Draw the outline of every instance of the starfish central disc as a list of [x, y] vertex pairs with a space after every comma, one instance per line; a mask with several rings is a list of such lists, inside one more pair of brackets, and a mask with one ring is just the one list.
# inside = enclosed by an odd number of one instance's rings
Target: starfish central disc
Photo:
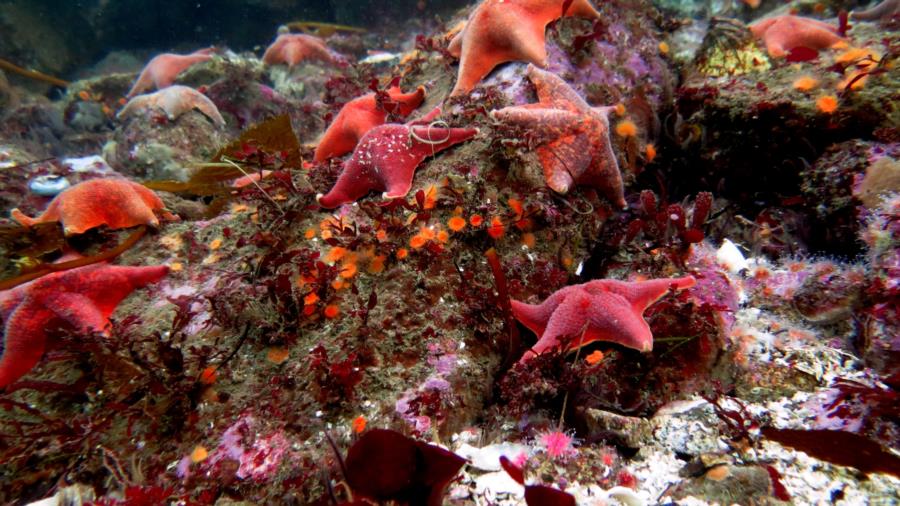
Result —
[[608, 116], [613, 107], [590, 107], [562, 78], [529, 64], [526, 74], [535, 85], [539, 102], [522, 106], [508, 107], [492, 112], [491, 116], [498, 121], [527, 129], [538, 144], [536, 151], [548, 186], [559, 193], [566, 193], [577, 184], [598, 188], [613, 204], [621, 208], [626, 207], [622, 177], [610, 142]]
[[345, 203], [354, 202], [372, 190], [384, 191], [387, 198], [405, 197], [411, 186], [415, 170], [423, 160], [455, 145], [468, 140], [478, 133], [478, 128], [453, 128], [434, 126], [429, 123], [441, 113], [438, 107], [421, 119], [405, 124], [388, 124], [375, 127], [363, 136], [349, 160], [344, 163], [343, 170], [334, 187], [326, 194], [317, 196], [318, 203], [325, 208], [335, 208]]

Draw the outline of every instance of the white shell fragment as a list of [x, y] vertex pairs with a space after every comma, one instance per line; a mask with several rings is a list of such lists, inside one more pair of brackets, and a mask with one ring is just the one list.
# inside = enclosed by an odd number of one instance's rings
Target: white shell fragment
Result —
[[42, 175], [36, 177], [29, 182], [28, 186], [32, 193], [46, 197], [55, 196], [70, 186], [71, 186], [69, 182], [65, 177], [58, 175]]
[[749, 264], [735, 244], [728, 239], [724, 239], [721, 247], [717, 250], [716, 255], [717, 263], [725, 268], [733, 274], [737, 274], [744, 270], [749, 269]]

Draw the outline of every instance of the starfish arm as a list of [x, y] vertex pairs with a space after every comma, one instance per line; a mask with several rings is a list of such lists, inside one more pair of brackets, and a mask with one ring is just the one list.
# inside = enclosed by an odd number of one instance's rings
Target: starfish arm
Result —
[[204, 95], [197, 92], [197, 97], [195, 103], [193, 104], [193, 108], [199, 111], [212, 121], [216, 125], [219, 127], [224, 127], [225, 121], [214, 102]]
[[586, 332], [588, 323], [587, 312], [592, 302], [590, 296], [582, 290], [576, 289], [570, 291], [555, 309], [546, 323], [546, 327], [535, 345], [523, 356], [522, 362], [530, 358], [529, 353], [536, 355], [560, 346], [560, 339], [566, 337], [575, 337], [573, 343], [579, 342], [582, 332]]
[[305, 59], [310, 54], [310, 49], [302, 47], [296, 43], [287, 43], [282, 50], [282, 59], [289, 67], [293, 67]]
[[117, 209], [109, 209], [109, 213], [106, 222], [110, 228], [126, 228], [138, 225], [148, 225], [155, 228], [159, 226], [159, 220], [153, 211], [153, 208], [147, 205], [138, 192], [132, 190], [127, 198], [122, 201], [121, 206]]
[[601, 14], [586, 0], [574, 0], [570, 5], [568, 9], [565, 13], [565, 16], [580, 17], [591, 19], [601, 19]]
[[103, 329], [109, 317], [115, 310], [119, 303], [136, 289], [159, 281], [167, 275], [169, 269], [166, 265], [150, 266], [113, 266], [105, 264], [93, 264], [88, 266], [49, 275], [57, 277], [48, 280], [40, 287], [35, 287], [34, 291], [45, 306], [80, 330]]
[[513, 42], [507, 61], [525, 61], [537, 66], [545, 67], [547, 62], [547, 56], [545, 44], [545, 32], [547, 23], [540, 20], [525, 19], [520, 22], [516, 22], [510, 29], [510, 38]]
[[172, 55], [167, 67], [164, 68], [157, 72], [156, 85], [157, 89], [161, 89], [172, 85], [180, 74], [194, 65], [211, 59], [213, 55], [205, 53], [200, 54], [196, 53], [188, 55]]
[[413, 126], [408, 128], [412, 145], [403, 153], [399, 153], [389, 162], [382, 163], [383, 168], [379, 171], [386, 190], [385, 198], [395, 198], [405, 196], [410, 190], [415, 171], [424, 159], [448, 148], [465, 141], [477, 134], [478, 128], [442, 128], [426, 126]]
[[322, 162], [330, 158], [341, 156], [353, 150], [362, 136], [372, 128], [384, 123], [385, 113], [374, 110], [374, 96], [371, 96], [372, 107], [368, 107], [369, 100], [359, 101], [368, 97], [361, 97], [345, 105], [323, 135], [316, 148], [313, 159], [317, 162]]
[[99, 332], [106, 335], [109, 315], [100, 310], [92, 299], [82, 293], [62, 292], [49, 295], [45, 298], [44, 303], [56, 316], [73, 326], [79, 333], [86, 334], [92, 332]]
[[115, 211], [115, 208], [111, 209], [107, 206], [107, 199], [92, 200], [91, 206], [85, 206], [81, 199], [69, 199], [61, 201], [59, 216], [59, 220], [63, 227], [64, 235], [68, 237], [72, 235], [82, 234], [88, 230], [102, 225], [107, 224], [107, 215]]
[[450, 55], [459, 58], [461, 54], [462, 44], [463, 39], [465, 35], [465, 28], [464, 28], [454, 36], [450, 41], [447, 49]]
[[188, 99], [186, 94], [174, 92], [175, 88], [171, 88], [162, 92], [158, 92], [157, 99], [155, 105], [164, 111], [167, 117], [173, 121], [189, 109], [190, 100]]
[[146, 106], [147, 102], [147, 96], [143, 95], [138, 95], [130, 99], [116, 115], [117, 119], [121, 120], [133, 114], [138, 110]]
[[815, 29], [827, 32], [834, 35], [838, 35], [839, 33], [838, 27], [824, 21], [812, 18], [796, 17], [796, 21], [798, 22], [798, 29], [809, 28]]
[[135, 196], [129, 181], [123, 179], [119, 180], [98, 179], [85, 182], [70, 188], [68, 192], [59, 196], [58, 206], [60, 219], [66, 236], [83, 233], [88, 230], [103, 225], [115, 227], [114, 223], [121, 222], [119, 218], [127, 201]]
[[817, 30], [811, 31], [807, 42], [812, 45], [814, 49], [825, 48], [829, 48], [843, 39], [831, 31], [823, 29], [821, 30]]
[[[78, 274], [78, 280], [72, 284], [73, 288], [68, 292], [81, 293], [89, 298], [93, 306], [103, 318], [102, 329], [118, 305], [135, 290], [160, 281], [169, 273], [169, 267], [164, 265], [150, 266], [113, 266], [101, 264], [90, 270], [86, 269]], [[86, 319], [95, 318], [90, 315], [86, 315]], [[76, 308], [76, 313], [80, 310]]]
[[589, 145], [584, 134], [572, 134], [559, 136], [551, 142], [545, 144], [536, 150], [543, 169], [545, 180], [550, 188], [559, 193], [566, 194], [581, 179], [591, 160], [590, 156]]
[[21, 304], [24, 299], [24, 284], [18, 287], [0, 292], [0, 319], [5, 321], [8, 320], [13, 311]]
[[176, 120], [180, 115], [190, 110], [195, 109], [204, 115], [219, 127], [224, 126], [225, 121], [215, 104], [207, 97], [195, 89], [185, 86], [175, 85], [158, 92], [156, 96], [158, 106], [165, 111], [170, 120]]
[[767, 52], [772, 58], [780, 58], [785, 56], [787, 52], [785, 45], [787, 41], [785, 37], [774, 34], [767, 34], [764, 39]]
[[202, 48], [195, 51], [189, 55], [188, 56], [208, 55], [211, 56], [215, 54], [216, 50], [217, 49], [213, 46], [209, 46], [211, 47]]
[[398, 169], [393, 169], [383, 173], [385, 191], [383, 197], [389, 199], [403, 197], [407, 195], [411, 188], [415, 169], [419, 163], [417, 160], [415, 163], [411, 163]]
[[26, 374], [36, 365], [45, 351], [46, 341], [45, 325], [53, 316], [52, 312], [35, 303], [25, 301], [11, 314], [5, 324], [4, 339], [0, 357], [0, 390], [13, 383]]
[[769, 18], [758, 21], [752, 24], [748, 27], [754, 37], [758, 38], [762, 38], [767, 31], [775, 24], [778, 19], [777, 17], [772, 17], [774, 18]]
[[279, 35], [276, 39], [265, 51], [262, 59], [265, 64], [272, 65], [279, 63], [281, 54], [284, 46], [287, 42], [287, 39], [283, 35]]
[[[126, 98], [132, 98], [149, 89], [155, 86], [155, 81], [152, 75], [152, 70], [149, 63], [148, 66], [144, 68], [129, 91], [126, 95]], [[151, 65], [154, 60], [151, 60]]]
[[304, 44], [298, 41], [293, 41], [284, 46], [283, 53], [283, 59], [291, 68], [304, 60], [308, 59], [324, 61], [329, 61], [330, 55], [319, 47], [312, 43]]
[[314, 162], [323, 162], [331, 158], [338, 157], [352, 151], [359, 139], [349, 131], [343, 131], [336, 128], [327, 130], [318, 143], [314, 153]]
[[111, 228], [120, 227], [127, 221], [126, 208], [130, 207], [128, 201], [136, 196], [131, 187], [130, 181], [122, 180], [122, 185], [106, 184], [107, 180], [95, 180], [76, 187], [79, 193], [73, 192], [64, 199], [60, 199], [60, 211], [65, 235], [80, 234], [90, 229], [105, 225]]
[[866, 21], [871, 21], [880, 19], [900, 13], [900, 0], [885, 0], [877, 5], [867, 10], [861, 11], [855, 11], [851, 13], [851, 17], [854, 19]]
[[475, 136], [480, 130], [476, 128], [449, 128], [435, 127], [423, 125], [409, 126], [410, 136], [412, 139], [412, 148], [409, 150], [417, 156], [421, 156], [420, 160], [468, 140]]
[[10, 211], [10, 217], [24, 227], [28, 228], [40, 223], [59, 221], [58, 205], [54, 205], [54, 200], [42, 214], [34, 218], [29, 217], [16, 208]]
[[326, 62], [332, 64], [338, 64], [344, 61], [344, 57], [331, 50], [323, 44], [314, 44], [312, 47], [311, 58]]
[[164, 205], [161, 199], [154, 191], [139, 183], [129, 181], [131, 187], [141, 201], [148, 207], [152, 209], [160, 209], [164, 207]]
[[842, 40], [836, 27], [824, 22], [815, 19], [788, 15], [782, 15], [755, 23], [749, 27], [755, 37], [763, 39], [768, 53], [772, 58], [779, 58], [784, 56], [791, 50], [797, 47], [807, 47], [811, 49], [822, 49], [827, 48]]
[[153, 79], [154, 87], [158, 90], [171, 86], [174, 82], [177, 74], [184, 70], [182, 56], [173, 54], [162, 54], [152, 59], [148, 66]]
[[398, 105], [399, 111], [396, 111], [402, 116], [408, 116], [414, 110], [419, 107], [424, 100], [425, 96], [425, 87], [419, 86], [415, 91], [408, 93], [403, 93], [399, 86], [394, 86], [387, 91], [390, 99]]
[[462, 59], [459, 67], [457, 81], [450, 94], [451, 97], [466, 93], [472, 90], [499, 62], [484, 60], [476, 61], [464, 60]]
[[161, 281], [169, 272], [170, 268], [165, 265], [157, 265], [153, 266], [107, 266], [105, 271], [110, 273], [111, 276], [115, 277], [113, 282], [126, 285], [127, 290], [117, 298], [108, 303], [112, 305], [112, 307], [107, 315], [112, 313], [116, 305], [129, 294], [133, 290], [139, 288]]
[[530, 64], [526, 71], [529, 78], [535, 86], [539, 102], [543, 104], [552, 104], [553, 107], [567, 110], [575, 112], [588, 110], [589, 106], [576, 91], [557, 75], [551, 72], [543, 70], [534, 65]]
[[581, 184], [585, 184], [599, 189], [604, 196], [620, 209], [628, 208], [624, 193], [624, 186], [616, 158], [608, 134], [594, 139], [594, 157], [590, 164], [590, 168], [576, 181]]
[[326, 195], [317, 195], [317, 200], [320, 206], [327, 209], [335, 208], [343, 204], [355, 201], [364, 196], [371, 190], [384, 190], [383, 183], [372, 175], [370, 169], [365, 165], [357, 161], [355, 155], [344, 164], [344, 169], [333, 188]]
[[182, 56], [182, 64], [176, 75], [180, 75], [183, 71], [195, 65], [212, 59], [212, 48], [206, 48], [208, 49], [200, 50], [191, 54]]
[[627, 282], [615, 280], [601, 280], [588, 282], [588, 290], [592, 292], [596, 289], [602, 292], [609, 292], [617, 294], [628, 300], [634, 310], [642, 313], [648, 307], [668, 293], [671, 288], [682, 290], [693, 286], [697, 282], [693, 276], [686, 276], [679, 278], [655, 279], [637, 282]]
[[536, 334], [539, 338], [544, 334], [548, 321], [556, 309], [565, 299], [572, 290], [572, 287], [566, 287], [557, 291], [549, 297], [539, 304], [530, 304], [511, 299], [511, 308], [513, 316], [521, 323]]
[[442, 112], [441, 106], [437, 106], [426, 114], [420, 118], [411, 121], [407, 123], [408, 126], [417, 125], [426, 125], [434, 121]]
[[591, 107], [591, 111], [601, 120], [608, 129], [609, 123], [609, 116], [615, 112], [616, 108], [615, 106], [594, 106], [596, 107]]
[[652, 351], [653, 343], [653, 336], [649, 326], [642, 316], [642, 310], [637, 310], [633, 308], [627, 299], [617, 294], [609, 293], [591, 297], [592, 302], [584, 312], [589, 323], [580, 347], [595, 341], [611, 342], [643, 352]]
[[548, 109], [539, 104], [529, 104], [521, 106], [512, 106], [490, 112], [491, 118], [502, 123], [522, 128], [527, 128], [529, 137], [534, 142], [540, 145], [553, 141], [563, 136], [573, 136], [581, 126], [579, 115], [569, 111], [558, 109]]

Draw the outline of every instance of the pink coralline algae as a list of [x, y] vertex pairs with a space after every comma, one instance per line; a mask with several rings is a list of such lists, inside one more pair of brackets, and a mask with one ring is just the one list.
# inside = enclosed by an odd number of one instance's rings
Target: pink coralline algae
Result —
[[452, 385], [448, 379], [458, 368], [458, 356], [452, 352], [452, 342], [430, 343], [428, 347], [430, 355], [427, 359], [428, 364], [435, 369], [418, 387], [406, 391], [395, 403], [395, 410], [413, 429], [417, 434], [423, 434], [429, 431], [435, 423], [440, 423], [445, 414], [444, 406], [450, 404], [453, 396]]
[[740, 303], [739, 284], [732, 280], [727, 273], [723, 271], [717, 263], [714, 250], [706, 242], [693, 245], [687, 264], [696, 275], [697, 281], [696, 285], [690, 289], [690, 298], [700, 304], [706, 304], [716, 308], [723, 335], [729, 332], [735, 321], [735, 313], [739, 308]]
[[[649, 97], [657, 98], [665, 84], [666, 62], [658, 53], [658, 40], [650, 36], [638, 36], [621, 22], [612, 22], [603, 29], [596, 31], [592, 41], [584, 46], [592, 55], [577, 63], [566, 54], [566, 49], [553, 42], [548, 43], [548, 70], [567, 78], [573, 87], [584, 95], [589, 96], [588, 88], [600, 88], [606, 90], [615, 90], [620, 93], [627, 93], [643, 85], [649, 84]], [[630, 44], [622, 44], [618, 42], [626, 38], [632, 39]]]
[[[223, 433], [219, 444], [199, 466], [200, 471], [215, 472], [225, 460], [230, 460], [239, 464], [234, 476], [242, 480], [267, 481], [278, 469], [290, 444], [286, 437], [281, 432], [274, 432], [264, 436], [257, 436], [259, 422], [252, 416], [243, 416]], [[190, 456], [186, 456], [180, 462], [176, 472], [179, 477], [185, 479], [190, 476]], [[249, 445], [244, 441], [251, 437], [255, 438]]]

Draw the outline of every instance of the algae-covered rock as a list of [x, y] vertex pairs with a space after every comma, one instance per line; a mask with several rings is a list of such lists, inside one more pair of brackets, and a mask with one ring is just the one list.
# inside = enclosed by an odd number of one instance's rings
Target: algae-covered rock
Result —
[[168, 119], [165, 114], [158, 111], [152, 111], [127, 117], [116, 129], [110, 141], [104, 148], [104, 155], [113, 167], [124, 174], [141, 179], [153, 179], [186, 181], [192, 172], [191, 165], [209, 160], [225, 140], [222, 130], [201, 112], [192, 110], [172, 120]]

